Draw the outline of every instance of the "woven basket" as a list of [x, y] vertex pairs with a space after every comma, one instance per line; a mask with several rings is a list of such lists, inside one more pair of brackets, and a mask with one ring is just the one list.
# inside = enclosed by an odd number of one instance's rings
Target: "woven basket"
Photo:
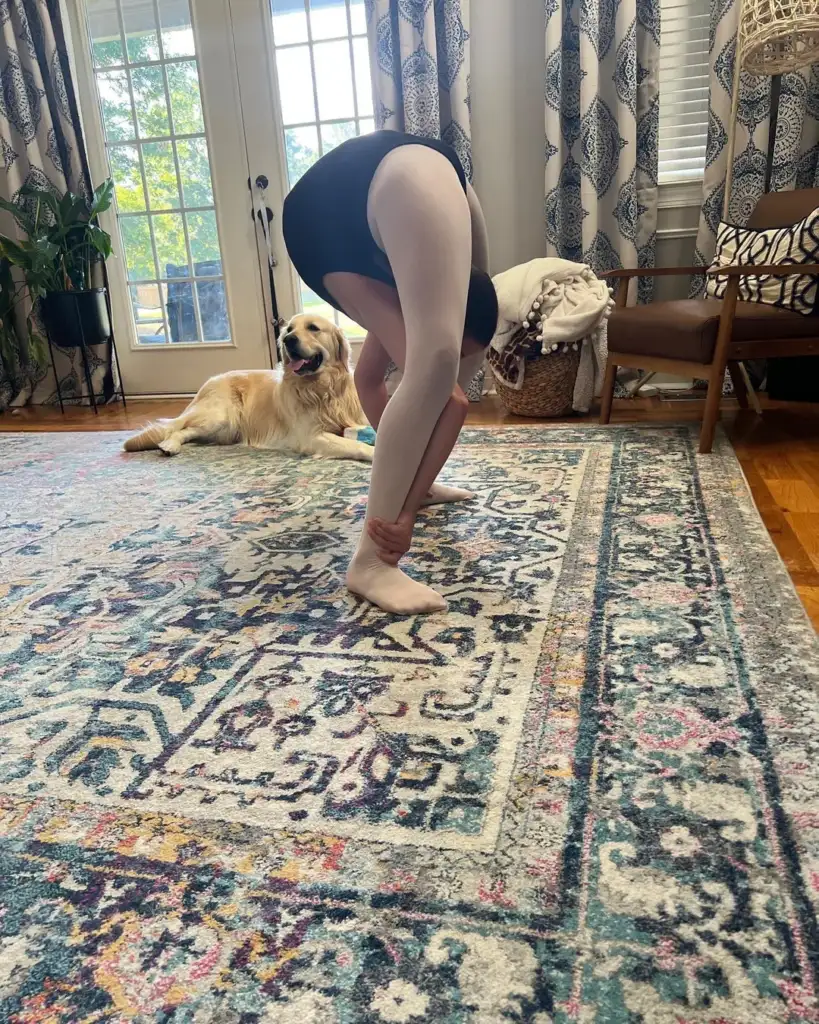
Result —
[[526, 363], [523, 386], [519, 391], [509, 387], [496, 377], [496, 389], [502, 403], [507, 410], [516, 415], [541, 418], [547, 418], [565, 416], [572, 412], [574, 390], [580, 359], [580, 350], [570, 346], [557, 352], [540, 356]]

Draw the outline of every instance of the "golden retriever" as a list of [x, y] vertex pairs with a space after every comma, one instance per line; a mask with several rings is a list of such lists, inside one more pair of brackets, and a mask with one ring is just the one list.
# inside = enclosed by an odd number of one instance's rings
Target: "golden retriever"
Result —
[[367, 425], [349, 369], [350, 350], [344, 334], [324, 317], [302, 314], [293, 317], [282, 331], [278, 342], [284, 365], [282, 370], [234, 371], [210, 378], [185, 410], [177, 419], [155, 422], [124, 444], [126, 452], [158, 449], [167, 455], [177, 455], [186, 442], [223, 445], [245, 444], [256, 448], [278, 450], [328, 458], [372, 461], [373, 446], [342, 436], [345, 429]]

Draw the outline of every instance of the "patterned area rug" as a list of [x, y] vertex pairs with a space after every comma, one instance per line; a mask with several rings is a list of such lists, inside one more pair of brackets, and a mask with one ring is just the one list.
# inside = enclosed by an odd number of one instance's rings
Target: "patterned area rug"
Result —
[[0, 1020], [9, 1024], [68, 1024], [135, 1021], [151, 1024], [380, 1024], [386, 1022], [734, 1024], [819, 1021], [814, 981], [819, 945], [814, 911], [819, 889], [819, 792], [816, 639], [758, 517], [729, 446], [701, 459], [687, 427], [468, 431], [448, 477], [479, 492], [475, 503], [426, 513], [410, 571], [444, 590], [452, 606], [448, 615], [399, 621], [354, 601], [343, 588], [343, 572], [364, 507], [368, 468], [233, 449], [186, 449], [178, 459], [121, 455], [121, 434], [0, 436]]

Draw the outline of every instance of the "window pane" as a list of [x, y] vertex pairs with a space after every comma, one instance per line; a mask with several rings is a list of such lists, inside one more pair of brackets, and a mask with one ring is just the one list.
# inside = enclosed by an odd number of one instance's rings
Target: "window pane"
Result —
[[191, 283], [182, 283], [172, 282], [167, 285], [167, 313], [172, 343], [189, 342], [195, 342], [199, 340], [193, 296], [193, 287]]
[[196, 276], [216, 276], [221, 274], [221, 257], [218, 238], [216, 217], [214, 211], [186, 214], [191, 254], [194, 265], [194, 272]]
[[355, 71], [356, 95], [360, 117], [371, 116], [373, 112], [372, 86], [370, 72], [370, 62], [367, 38], [353, 40]]
[[197, 287], [203, 331], [203, 340], [207, 342], [230, 341], [230, 332], [224, 283], [221, 279], [213, 282], [197, 282]]
[[373, 118], [363, 119], [360, 122], [360, 134], [363, 135], [373, 132], [375, 129], [375, 124]]
[[120, 218], [120, 228], [128, 273], [128, 278], [132, 280], [151, 279], [157, 276], [153, 255], [148, 216], [131, 216]]
[[357, 339], [366, 337], [366, 332], [364, 328], [343, 313], [338, 313], [338, 322], [340, 327], [347, 337]]
[[165, 324], [163, 319], [164, 307], [164, 302], [160, 294], [160, 287], [156, 284], [130, 285], [130, 292], [133, 316], [136, 323], [138, 340], [140, 344], [163, 344], [166, 340]]
[[317, 44], [314, 48], [316, 79], [320, 118], [324, 120], [353, 117], [355, 112], [354, 106], [352, 74], [350, 64], [349, 42], [345, 41]]
[[139, 128], [140, 138], [148, 138], [170, 135], [170, 128], [161, 67], [136, 68], [130, 73]]
[[161, 322], [163, 317], [162, 306], [162, 300], [160, 296], [159, 285], [154, 283], [130, 286], [131, 301], [136, 322]]
[[308, 122], [315, 119], [315, 108], [309, 48], [305, 46], [277, 51], [276, 58], [283, 123], [287, 125]]
[[300, 128], [285, 129], [285, 143], [289, 182], [291, 189], [305, 172], [315, 163], [319, 156], [317, 129], [312, 126]]
[[121, 42], [118, 36], [117, 38], [106, 39], [93, 43], [92, 51], [95, 65], [100, 66], [124, 64], [123, 50]]
[[202, 138], [184, 140], [177, 142], [177, 152], [185, 206], [205, 206], [213, 204], [213, 194], [206, 138]]
[[191, 23], [188, 0], [159, 0], [159, 12], [162, 36], [162, 42], [165, 58], [195, 55], [195, 43]]
[[316, 40], [346, 37], [348, 33], [346, 6], [343, 1], [332, 4], [324, 3], [320, 5], [311, 2], [311, 28], [313, 39]]
[[136, 323], [138, 344], [153, 345], [161, 345], [167, 342], [166, 330], [164, 321], [151, 323], [145, 322]]
[[160, 277], [189, 277], [189, 271], [182, 218], [182, 214], [162, 214], [152, 217], [160, 273]]
[[360, 0], [352, 0], [350, 7], [352, 32], [354, 35], [359, 34], [366, 34], [367, 29], [366, 24], [366, 19], [365, 4]]
[[96, 76], [107, 141], [124, 141], [134, 139], [136, 134], [133, 122], [126, 71], [100, 72]]
[[131, 0], [123, 0], [122, 5], [123, 21], [128, 58], [130, 63], [158, 60], [160, 55], [157, 29], [152, 5], [143, 2], [135, 3]]
[[355, 121], [350, 121], [332, 124], [326, 124], [321, 126], [321, 132], [323, 152], [326, 153], [333, 149], [348, 139], [355, 137], [356, 133], [356, 126]]
[[197, 65], [195, 61], [166, 64], [169, 93], [175, 134], [187, 134], [204, 133], [204, 127]]
[[276, 46], [306, 42], [308, 38], [306, 14], [301, 3], [294, 11], [293, 0], [272, 0], [272, 9], [274, 40]]
[[323, 299], [301, 281], [301, 292], [302, 308], [304, 312], [324, 317], [334, 323], [335, 310]]
[[139, 158], [137, 146], [111, 146], [108, 153], [110, 172], [114, 181], [118, 211], [123, 212], [139, 212], [147, 209], [139, 163]]
[[181, 206], [171, 142], [145, 143], [142, 150], [149, 204], [151, 209], [174, 209]]
[[87, 7], [88, 24], [92, 42], [92, 52], [94, 64], [100, 66], [125, 63], [115, 0], [89, 0]]

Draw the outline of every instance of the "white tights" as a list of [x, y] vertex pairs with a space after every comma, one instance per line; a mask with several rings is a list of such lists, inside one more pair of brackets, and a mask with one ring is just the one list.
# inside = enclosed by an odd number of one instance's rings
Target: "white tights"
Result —
[[[483, 352], [461, 361], [465, 311], [472, 263], [482, 267], [488, 263], [485, 224], [473, 191], [467, 199], [453, 166], [440, 153], [423, 146], [403, 146], [393, 151], [380, 163], [369, 192], [368, 217], [374, 238], [386, 254], [396, 282], [398, 295], [386, 285], [351, 273], [327, 274], [325, 285], [349, 315], [369, 331], [361, 362], [373, 374], [383, 373], [389, 358], [404, 370], [402, 381], [379, 419], [367, 515], [394, 523], [402, 511], [435, 428], [460, 379], [466, 384], [481, 365]], [[365, 527], [347, 577], [350, 589], [388, 611], [404, 614], [443, 610], [447, 604], [437, 592], [409, 578], [399, 568], [383, 563]]]

